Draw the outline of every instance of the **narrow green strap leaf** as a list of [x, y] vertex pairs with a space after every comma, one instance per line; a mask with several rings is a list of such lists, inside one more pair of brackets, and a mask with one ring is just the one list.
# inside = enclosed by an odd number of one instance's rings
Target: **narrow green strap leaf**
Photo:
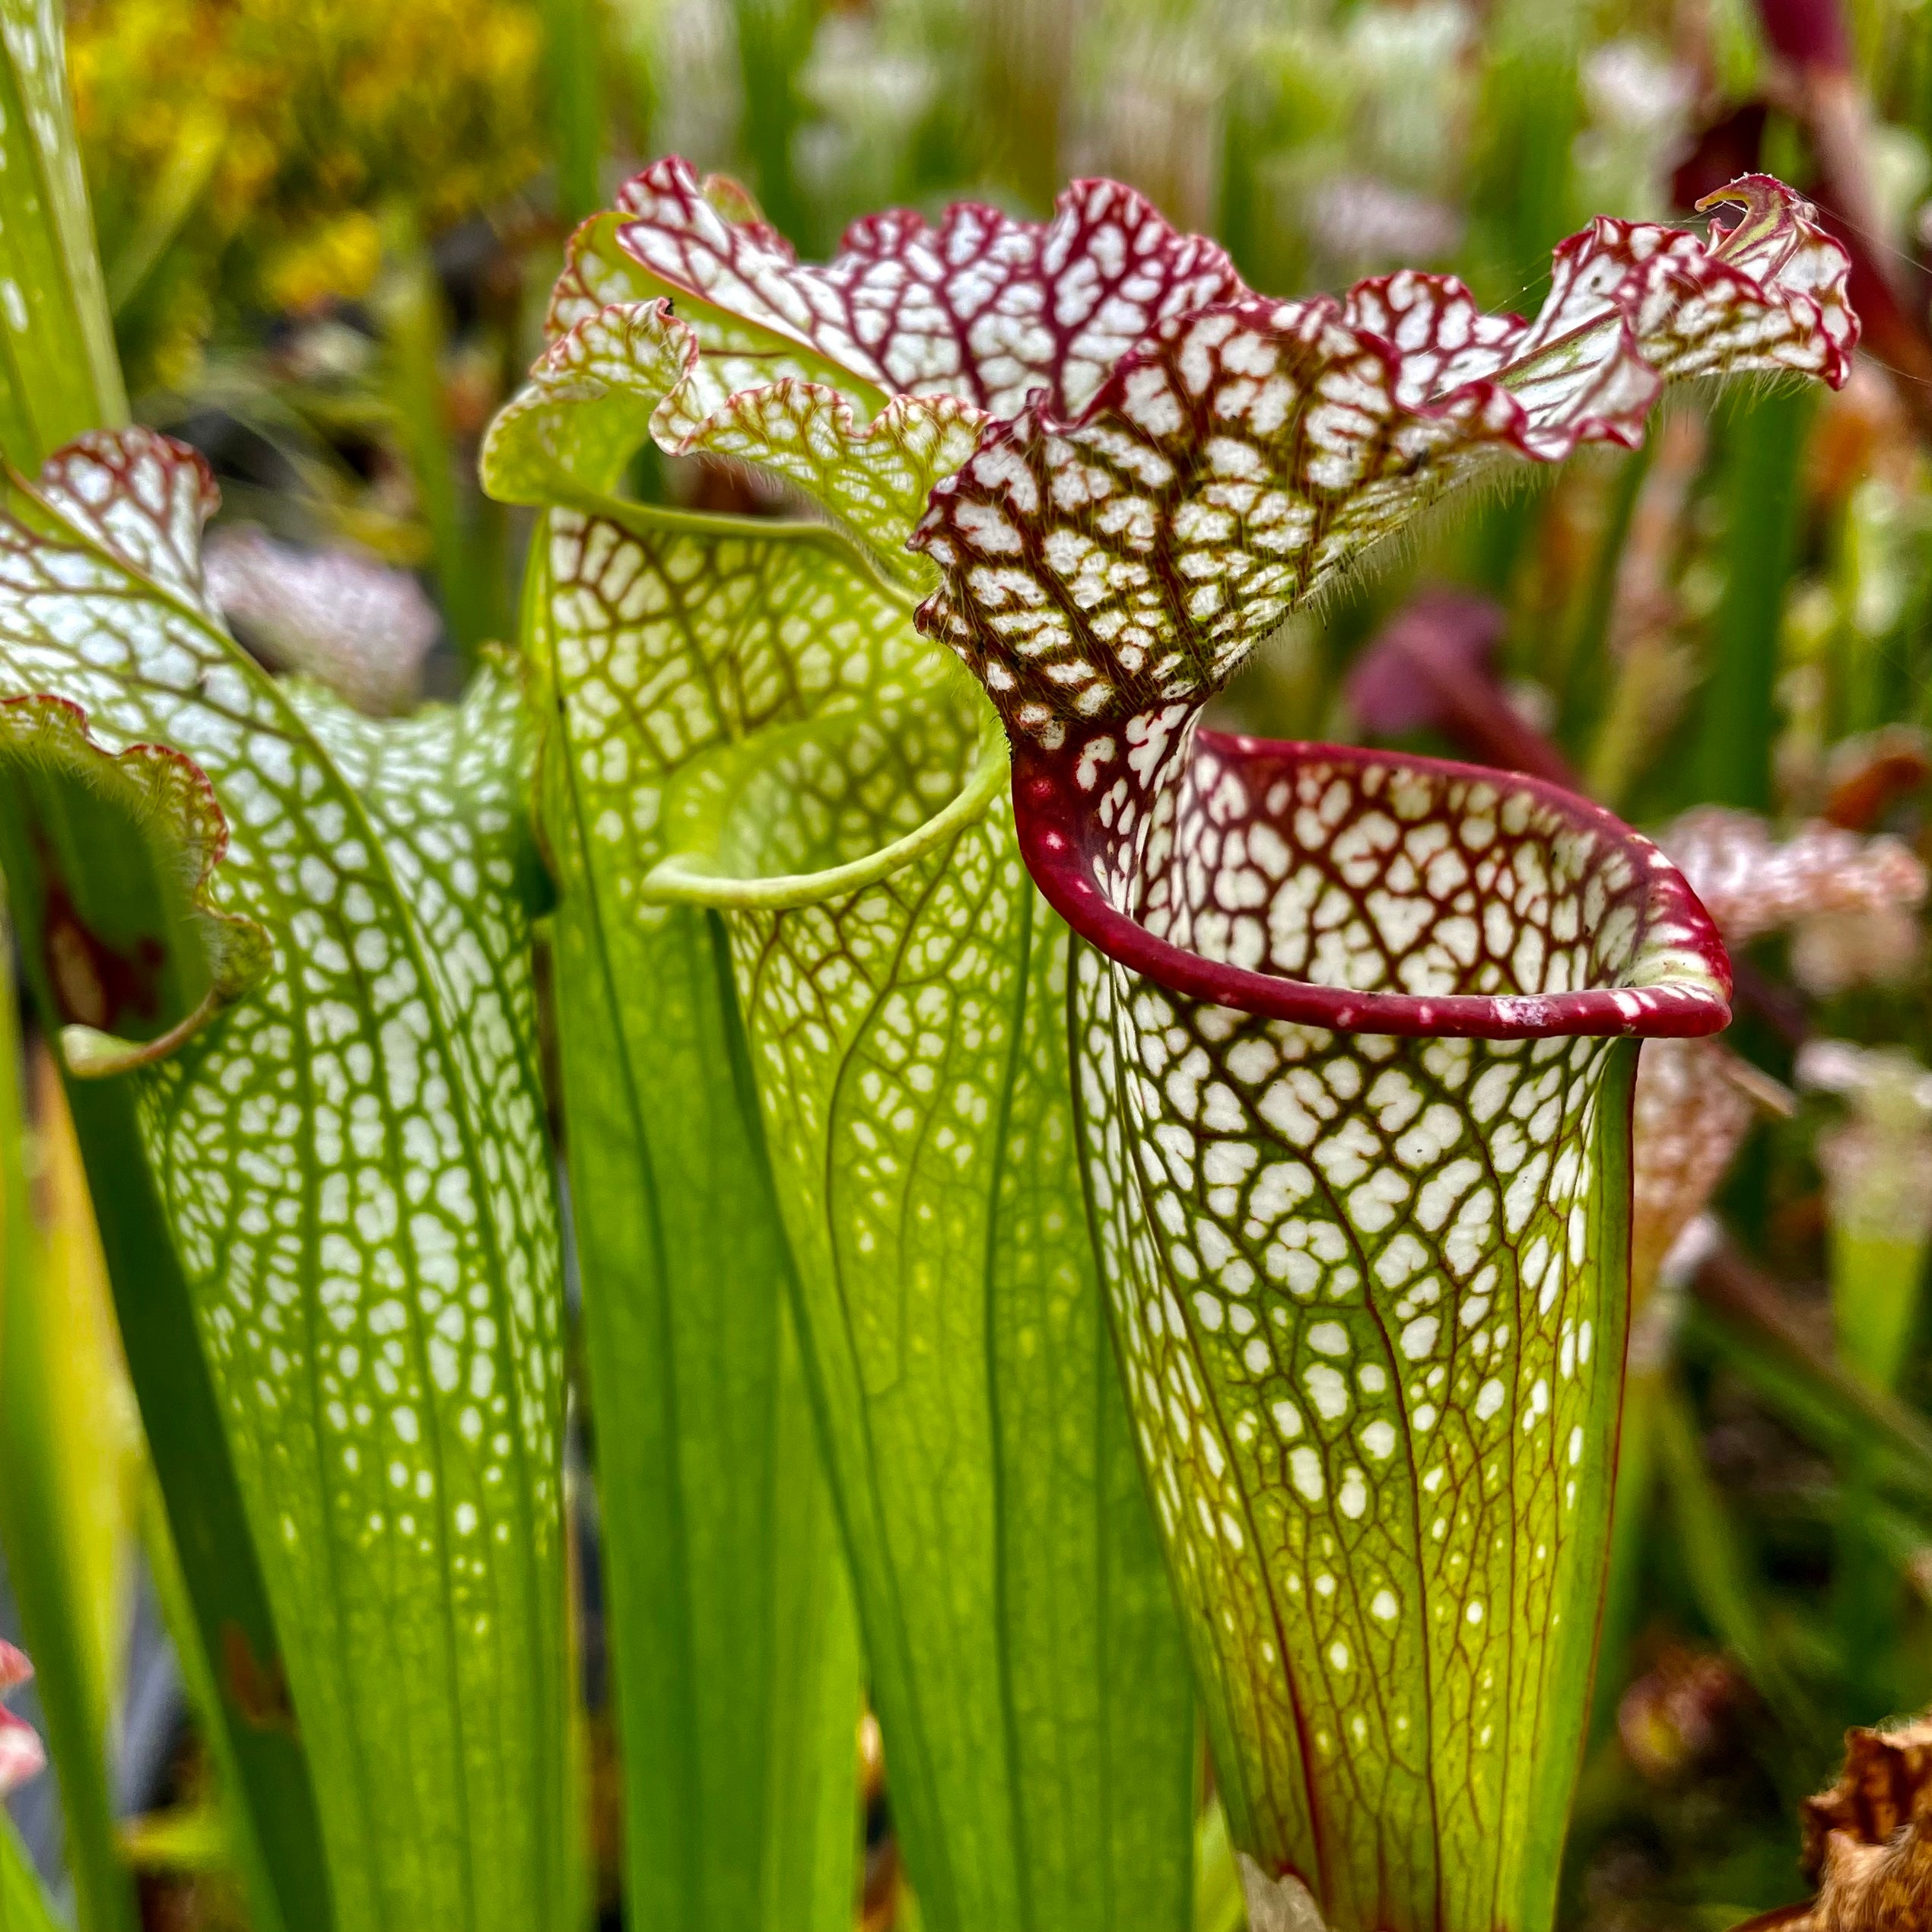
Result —
[[66, 85], [60, 0], [4, 0], [0, 10], [0, 446], [14, 465], [31, 469], [54, 447], [88, 430], [124, 422], [127, 408], [94, 241]]
[[[564, 1683], [558, 1466], [561, 1400], [558, 1247], [535, 1055], [514, 690], [486, 674], [464, 707], [384, 726], [269, 681], [222, 633], [200, 589], [198, 536], [212, 492], [199, 458], [160, 437], [133, 431], [87, 438], [55, 457], [0, 529], [0, 688], [67, 699], [106, 752], [159, 742], [195, 760], [227, 819], [230, 843], [205, 888], [214, 907], [267, 932], [274, 964], [219, 1018], [160, 1061], [99, 1085], [100, 1105], [75, 1105], [98, 1200], [107, 1161], [147, 1169], [186, 1289], [272, 1601], [288, 1681], [242, 1629], [210, 1633], [224, 1689], [256, 1731], [299, 1730], [313, 1765], [338, 1925], [531, 1928], [553, 1922], [561, 1886]], [[44, 763], [12, 761], [21, 834], [6, 856], [23, 926], [40, 945], [64, 917], [119, 990], [103, 1031], [130, 1037], [129, 1015], [164, 1029], [190, 1002], [197, 964], [164, 926], [122, 937], [108, 923], [116, 859], [139, 844], [81, 839]], [[46, 995], [64, 1018], [89, 1022], [49, 971]], [[194, 1579], [205, 1552], [184, 1530], [183, 1562]]]
[[1673, 1377], [1659, 1382], [1652, 1418], [1657, 1459], [1692, 1595], [1710, 1629], [1740, 1667], [1792, 1739], [1815, 1735], [1822, 1721], [1780, 1655], [1752, 1564], [1708, 1470], [1686, 1395]]
[[204, 1733], [215, 1773], [214, 1799], [221, 1809], [230, 1860], [245, 1890], [253, 1932], [283, 1932], [284, 1918], [279, 1900], [278, 1875], [271, 1870], [246, 1785], [242, 1761], [233, 1746], [215, 1670], [205, 1648], [189, 1581], [183, 1573], [164, 1498], [150, 1474], [141, 1499], [141, 1545], [164, 1625], [173, 1646], [189, 1714]]
[[1821, 1346], [1802, 1312], [1787, 1301], [1772, 1279], [1759, 1274], [1736, 1253], [1721, 1246], [1692, 1281], [1696, 1298], [1686, 1309], [1685, 1342], [1734, 1365], [1758, 1393], [1802, 1435], [1831, 1454], [1871, 1467], [1916, 1511], [1932, 1511], [1932, 1428], [1921, 1413]]
[[179, 119], [165, 158], [144, 185], [132, 227], [126, 231], [106, 272], [106, 291], [116, 317], [126, 313], [144, 290], [202, 201], [224, 156], [227, 130], [226, 116], [219, 106], [207, 103], [191, 106]]
[[11, 1817], [0, 1807], [0, 1932], [62, 1932], [62, 1926], [27, 1855]]
[[133, 1932], [139, 1922], [131, 1878], [119, 1854], [108, 1761], [114, 1647], [102, 1625], [100, 1592], [116, 1601], [116, 1536], [129, 1527], [100, 1480], [128, 1472], [89, 1467], [91, 1459], [113, 1455], [115, 1419], [101, 1412], [121, 1394], [106, 1377], [99, 1324], [90, 1325], [54, 1273], [55, 1257], [37, 1237], [28, 1190], [19, 1082], [21, 1062], [12, 1001], [0, 1008], [0, 1526], [11, 1590], [37, 1670], [65, 1825], [68, 1857], [81, 1932]]
[[529, 583], [525, 637], [542, 688], [542, 818], [562, 895], [553, 928], [558, 1034], [609, 1593], [607, 1622], [625, 1765], [627, 1904], [636, 1924], [718, 1932], [850, 1932], [856, 1852], [856, 1735], [860, 1675], [856, 1620], [789, 1319], [790, 1260], [774, 1200], [720, 930], [697, 907], [645, 906], [639, 885], [663, 854], [662, 791], [668, 774], [697, 751], [818, 704], [856, 704], [879, 672], [875, 636], [899, 639], [901, 659], [921, 656], [904, 613], [830, 532], [631, 513], [633, 527], [558, 510], [541, 530]]

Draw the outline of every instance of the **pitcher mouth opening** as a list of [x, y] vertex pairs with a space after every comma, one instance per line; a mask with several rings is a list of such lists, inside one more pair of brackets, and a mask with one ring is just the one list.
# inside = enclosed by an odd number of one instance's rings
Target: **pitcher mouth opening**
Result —
[[[736, 911], [783, 910], [844, 898], [878, 883], [943, 844], [985, 814], [1008, 780], [1006, 737], [977, 695], [961, 679], [952, 678], [910, 699], [806, 720], [699, 757], [669, 789], [663, 814], [671, 850], [646, 877], [643, 896], [647, 902], [691, 904]], [[771, 816], [772, 799], [760, 796], [760, 783], [802, 753], [854, 787], [877, 786], [880, 774], [858, 771], [850, 755], [861, 741], [875, 761], [898, 726], [921, 718], [949, 722], [958, 732], [952, 770], [933, 774], [945, 799], [916, 797], [904, 782], [885, 781], [901, 805], [917, 806], [904, 830], [825, 863], [796, 870], [777, 864], [766, 847], [792, 828]]]
[[1545, 781], [1475, 765], [1373, 749], [1268, 739], [1196, 728], [1162, 776], [1136, 784], [1115, 737], [1096, 732], [1051, 752], [1016, 740], [1012, 777], [1018, 834], [1028, 867], [1046, 898], [1077, 933], [1116, 964], [1177, 993], [1244, 1012], [1337, 1032], [1508, 1039], [1568, 1035], [1695, 1037], [1720, 1031], [1730, 1021], [1730, 963], [1714, 923], [1688, 884], [1652, 843], [1600, 807]]

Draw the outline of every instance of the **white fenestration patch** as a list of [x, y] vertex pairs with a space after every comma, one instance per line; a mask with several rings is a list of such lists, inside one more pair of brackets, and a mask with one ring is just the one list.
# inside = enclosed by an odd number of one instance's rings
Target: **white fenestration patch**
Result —
[[[1594, 1039], [1405, 1041], [1320, 1032], [1187, 1003], [1094, 958], [1077, 980], [1081, 1093], [1089, 1120], [1118, 1119], [1091, 1144], [1104, 1266], [1111, 1280], [1139, 1282], [1158, 1247], [1190, 1294], [1214, 1294], [1244, 1258], [1244, 1324], [1130, 1320], [1123, 1346], [1158, 1381], [1158, 1407], [1136, 1406], [1152, 1429], [1156, 1491], [1201, 1496], [1210, 1518], [1165, 1511], [1184, 1599], [1203, 1619], [1227, 1604], [1289, 1635], [1289, 1666], [1317, 1729], [1381, 1766], [1374, 1736], [1350, 1730], [1359, 1645], [1417, 1616], [1428, 1630], [1451, 1625], [1472, 1690], [1460, 1718], [1406, 1690], [1390, 1707], [1387, 1735], [1432, 1735], [1483, 1780], [1501, 1779], [1500, 1698], [1555, 1627], [1548, 1564], [1530, 1559], [1573, 1508], [1571, 1456], [1587, 1459], [1592, 1371], [1584, 1333], [1602, 1290], [1581, 1228], [1605, 1044]], [[1242, 770], [1218, 749], [1145, 780], [1134, 816], [1149, 839], [1140, 916], [1172, 944], [1243, 962], [1242, 920], [1260, 919], [1275, 967], [1363, 990], [1405, 983], [1403, 960], [1380, 955], [1388, 929], [1359, 904], [1390, 866], [1461, 871], [1478, 950], [1452, 970], [1463, 987], [1508, 992], [1530, 923], [1544, 933], [1543, 969], [1590, 980], [1582, 897], [1605, 849], [1515, 864], [1523, 844], [1566, 837], [1491, 786], [1475, 786], [1445, 822], [1427, 790], [1331, 767]], [[1501, 958], [1485, 950], [1475, 893], [1505, 876], [1538, 879], [1541, 903], [1513, 910]], [[1254, 1416], [1228, 1461], [1202, 1446], [1199, 1416]], [[1231, 1489], [1244, 1498], [1243, 1520], [1275, 1525], [1237, 1553], [1217, 1524]], [[1309, 1625], [1314, 1606], [1358, 1603], [1358, 1625]], [[1165, 1302], [1137, 1287], [1112, 1297], [1116, 1311]], [[1512, 1571], [1490, 1568], [1516, 1542], [1527, 1554]], [[1177, 1263], [1183, 1247], [1203, 1270], [1198, 1283]], [[1411, 944], [1436, 944], [1425, 923]]]

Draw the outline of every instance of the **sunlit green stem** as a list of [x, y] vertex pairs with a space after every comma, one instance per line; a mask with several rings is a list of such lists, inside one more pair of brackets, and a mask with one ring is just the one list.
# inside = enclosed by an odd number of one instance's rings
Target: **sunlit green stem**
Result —
[[1915, 1336], [1926, 1259], [1924, 1242], [1865, 1230], [1841, 1222], [1833, 1228], [1831, 1244], [1831, 1276], [1833, 1322], [1838, 1352], [1845, 1359], [1883, 1387], [1895, 1388]]
[[[1802, 1084], [1846, 1096], [1851, 1117], [1822, 1131], [1815, 1146], [1830, 1211], [1831, 1287], [1838, 1359], [1873, 1388], [1889, 1393], [1898, 1384], [1915, 1336], [1932, 1217], [1932, 1080], [1911, 1057], [1896, 1050], [1867, 1050], [1831, 1041], [1813, 1041], [1800, 1056], [1797, 1069]], [[1877, 1459], [1862, 1445], [1844, 1458], [1834, 1595], [1842, 1665], [1862, 1722], [1880, 1717], [1897, 1701], [1889, 1641], [1901, 1583], [1899, 1564], [1879, 1526]]]
[[0, 1806], [0, 1932], [64, 1932], [8, 1813]]
[[228, 130], [225, 116], [219, 106], [211, 106], [188, 110], [180, 117], [167, 159], [151, 179], [144, 184], [135, 220], [106, 268], [107, 292], [116, 316], [122, 316], [134, 305], [212, 183], [225, 150]]
[[810, 0], [732, 0], [731, 11], [736, 39], [742, 88], [742, 117], [739, 137], [750, 164], [752, 183], [766, 218], [789, 237], [809, 243], [815, 211], [801, 189], [794, 168], [793, 140], [805, 115], [799, 78], [812, 50], [818, 10]]
[[1711, 1629], [1792, 1735], [1803, 1735], [1812, 1714], [1768, 1626], [1750, 1562], [1706, 1466], [1693, 1409], [1675, 1377], [1667, 1377], [1654, 1390], [1653, 1419], [1656, 1454], [1685, 1571], [1700, 1611]]
[[[1848, 1225], [1841, 1219], [1833, 1228], [1831, 1244], [1831, 1285], [1835, 1329], [1839, 1355], [1883, 1388], [1894, 1389], [1904, 1368], [1916, 1325], [1926, 1259], [1924, 1243]], [[1893, 1555], [1871, 1528], [1876, 1471], [1870, 1452], [1854, 1449], [1844, 1460], [1834, 1594], [1841, 1657], [1861, 1707], [1853, 1714], [1859, 1721], [1875, 1721], [1889, 1713], [1894, 1700], [1886, 1671], [1901, 1579]]]
[[56, 1408], [63, 1387], [55, 1354], [76, 1338], [59, 1333], [62, 1315], [47, 1259], [36, 1235], [25, 1170], [25, 1133], [17, 1082], [21, 1061], [11, 999], [0, 999], [0, 1212], [4, 1212], [4, 1272], [0, 1273], [0, 1534], [30, 1654], [34, 1657], [54, 1766], [59, 1783], [81, 1932], [132, 1932], [137, 1922], [132, 1883], [118, 1852], [108, 1768], [112, 1679], [89, 1635], [103, 1606], [89, 1600], [82, 1545], [100, 1530], [82, 1513], [94, 1500], [82, 1488], [75, 1460], [96, 1445], [76, 1443]]
[[1800, 465], [1815, 400], [1806, 389], [1794, 389], [1740, 402], [1722, 426], [1727, 526], [1724, 544], [1727, 583], [1714, 628], [1715, 653], [1703, 691], [1691, 796], [1763, 811], [1771, 802], [1770, 749], [1775, 736], [1774, 703], [1784, 596], [1795, 565], [1801, 488]]
[[1656, 1482], [1655, 1414], [1663, 1371], [1657, 1365], [1633, 1366], [1626, 1377], [1621, 1419], [1611, 1540], [1600, 1641], [1600, 1654], [1590, 1734], [1593, 1743], [1603, 1738], [1614, 1721], [1617, 1700], [1627, 1682], [1629, 1650], [1640, 1627], [1642, 1584], [1648, 1542], [1654, 1530]]
[[1225, 1812], [1218, 1801], [1212, 1801], [1203, 1810], [1196, 1833], [1193, 1932], [1244, 1932], [1248, 1919], [1241, 1876], [1229, 1838]]
[[488, 539], [488, 522], [497, 514], [493, 505], [478, 505], [458, 479], [458, 465], [445, 418], [443, 361], [449, 327], [443, 296], [430, 253], [411, 214], [392, 211], [389, 236], [397, 258], [383, 291], [381, 309], [386, 332], [388, 396], [394, 424], [430, 536], [431, 560], [444, 615], [459, 645], [467, 653], [504, 629], [500, 561]]
[[602, 35], [603, 0], [545, 0], [547, 71], [557, 181], [558, 212], [567, 224], [581, 222], [604, 204], [600, 179], [605, 141]]

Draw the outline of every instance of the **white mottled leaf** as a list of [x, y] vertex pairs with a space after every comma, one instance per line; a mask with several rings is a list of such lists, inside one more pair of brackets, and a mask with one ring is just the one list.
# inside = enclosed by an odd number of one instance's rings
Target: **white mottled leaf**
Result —
[[[558, 1469], [561, 1403], [558, 1239], [535, 1063], [516, 690], [496, 672], [481, 676], [463, 706], [379, 726], [324, 696], [275, 685], [224, 634], [202, 584], [198, 546], [213, 490], [199, 458], [160, 437], [133, 431], [89, 436], [56, 454], [0, 525], [0, 691], [57, 697], [124, 766], [148, 743], [192, 761], [226, 823], [227, 843], [202, 890], [218, 920], [250, 921], [274, 949], [221, 1011], [153, 1063], [117, 1076], [137, 1083], [141, 1133], [196, 1315], [281, 1635], [289, 1683], [241, 1686], [262, 1723], [289, 1698], [314, 1765], [338, 1927], [431, 1924], [520, 1931], [555, 1922], [562, 1886], [565, 1668]], [[95, 1010], [65, 1014], [123, 1038], [151, 1031], [137, 976], [116, 980]], [[41, 888], [78, 900], [94, 853], [41, 837]], [[30, 771], [40, 750], [13, 737], [0, 750]], [[246, 1654], [217, 1659], [234, 1680]]]
[[1534, 320], [1482, 315], [1460, 282], [1409, 271], [1358, 285], [1344, 300], [1240, 299], [1182, 316], [1119, 361], [1085, 409], [1066, 415], [1038, 402], [984, 429], [972, 461], [940, 485], [914, 544], [941, 566], [944, 583], [921, 611], [921, 625], [962, 655], [1016, 729], [1052, 744], [1072, 723], [1118, 719], [1215, 688], [1285, 616], [1444, 494], [1508, 456], [1549, 462], [1593, 440], [1634, 445], [1663, 382], [1752, 370], [1791, 370], [1844, 382], [1857, 327], [1844, 301], [1848, 259], [1781, 184], [1752, 176], [1725, 191], [1746, 213], [1705, 241], [1683, 230], [1601, 218], [1557, 249], [1550, 297]]

